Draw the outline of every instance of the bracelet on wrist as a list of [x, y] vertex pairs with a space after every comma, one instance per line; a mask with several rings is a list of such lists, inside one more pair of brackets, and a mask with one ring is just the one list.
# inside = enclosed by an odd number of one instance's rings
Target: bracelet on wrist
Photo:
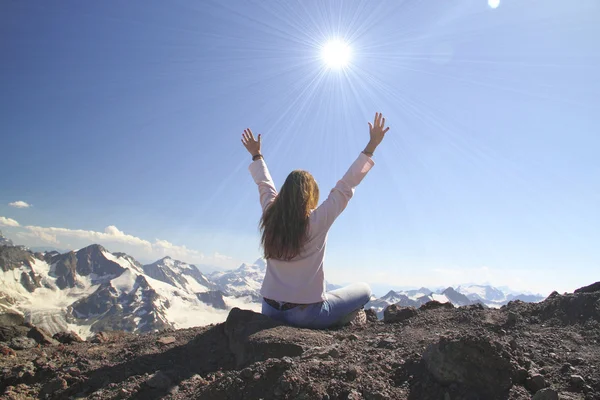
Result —
[[263, 158], [262, 154], [257, 154], [252, 156], [252, 160], [255, 161], [259, 159], [259, 158], [262, 159], [263, 159]]

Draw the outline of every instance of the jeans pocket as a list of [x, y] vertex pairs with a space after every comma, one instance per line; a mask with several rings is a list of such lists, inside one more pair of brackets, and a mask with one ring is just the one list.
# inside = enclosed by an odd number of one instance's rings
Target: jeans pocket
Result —
[[328, 315], [328, 308], [326, 302], [317, 303], [306, 306], [299, 306], [289, 310], [287, 315], [285, 317], [289, 324], [297, 327], [314, 328], [319, 328], [319, 321], [323, 318], [323, 314]]

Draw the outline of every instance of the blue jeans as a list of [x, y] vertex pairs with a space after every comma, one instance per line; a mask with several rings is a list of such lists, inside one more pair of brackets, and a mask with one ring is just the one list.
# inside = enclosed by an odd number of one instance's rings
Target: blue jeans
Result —
[[349, 322], [357, 312], [369, 301], [371, 294], [371, 290], [368, 284], [364, 283], [357, 283], [335, 290], [326, 293], [326, 300], [322, 302], [299, 306], [283, 311], [278, 310], [268, 304], [263, 299], [262, 304], [262, 314], [266, 315], [274, 319], [296, 327], [322, 329], [342, 325]]

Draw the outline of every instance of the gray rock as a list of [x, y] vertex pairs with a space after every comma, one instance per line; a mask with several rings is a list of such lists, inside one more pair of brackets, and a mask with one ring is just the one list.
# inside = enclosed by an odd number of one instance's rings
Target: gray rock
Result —
[[529, 373], [526, 368], [521, 367], [517, 367], [513, 378], [514, 382], [518, 384], [523, 384], [527, 379], [529, 375]]
[[449, 385], [456, 383], [468, 388], [474, 393], [483, 398], [497, 397], [501, 393], [507, 393], [513, 384], [512, 377], [515, 373], [515, 366], [511, 363], [509, 354], [500, 345], [483, 336], [466, 335], [458, 338], [441, 337], [438, 342], [431, 345], [427, 348], [423, 356], [427, 368], [436, 380], [443, 385]]
[[525, 385], [527, 389], [534, 393], [546, 387], [546, 383], [545, 379], [541, 374], [535, 373], [534, 373], [526, 380], [526, 384]]
[[0, 326], [0, 342], [10, 342], [14, 338], [23, 336], [27, 336], [28, 331], [29, 332], [30, 328], [23, 326], [16, 326]]
[[584, 385], [585, 387], [585, 381], [583, 377], [579, 375], [571, 375], [569, 380], [572, 385], [577, 388], [582, 388]]
[[335, 358], [340, 358], [339, 345], [331, 345], [331, 346], [321, 347], [316, 347], [306, 350], [302, 356], [303, 359], [312, 358], [320, 358], [322, 359], [330, 357]]
[[355, 380], [359, 375], [360, 375], [361, 371], [360, 367], [359, 367], [352, 365], [346, 370], [346, 377], [351, 381]]
[[16, 337], [12, 339], [9, 343], [9, 347], [10, 347], [15, 350], [21, 350], [28, 349], [36, 347], [38, 343], [33, 339], [31, 338], [20, 336], [22, 337]]
[[418, 313], [417, 309], [413, 307], [403, 307], [393, 304], [385, 308], [384, 313], [384, 322], [389, 323], [401, 322], [409, 319], [414, 316]]
[[533, 397], [532, 400], [558, 400], [559, 398], [558, 393], [553, 389], [549, 388], [545, 388], [537, 391]]

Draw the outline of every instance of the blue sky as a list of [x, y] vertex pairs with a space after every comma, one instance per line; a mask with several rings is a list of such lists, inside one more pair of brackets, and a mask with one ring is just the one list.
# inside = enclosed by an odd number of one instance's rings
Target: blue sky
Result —
[[[330, 232], [325, 275], [336, 284], [360, 280], [391, 286], [450, 285], [467, 282], [486, 282], [543, 292], [572, 289], [598, 280], [600, 267], [600, 90], [599, 3], [594, 0], [573, 2], [504, 0], [493, 10], [485, 0], [433, 1], [389, 1], [216, 2], [3, 2], [0, 6], [0, 129], [2, 133], [0, 230], [20, 244], [74, 249], [95, 241], [148, 262], [167, 254], [195, 263], [232, 267], [259, 257], [257, 221], [260, 213], [256, 189], [247, 170], [249, 156], [238, 140], [245, 127], [263, 134], [263, 152], [278, 187], [293, 168], [312, 171], [324, 197], [368, 141], [367, 121], [381, 110], [392, 128], [374, 157], [376, 164]], [[331, 38], [344, 38], [354, 51], [351, 65], [341, 72], [325, 69], [318, 49]], [[9, 206], [19, 200], [31, 207]]]

